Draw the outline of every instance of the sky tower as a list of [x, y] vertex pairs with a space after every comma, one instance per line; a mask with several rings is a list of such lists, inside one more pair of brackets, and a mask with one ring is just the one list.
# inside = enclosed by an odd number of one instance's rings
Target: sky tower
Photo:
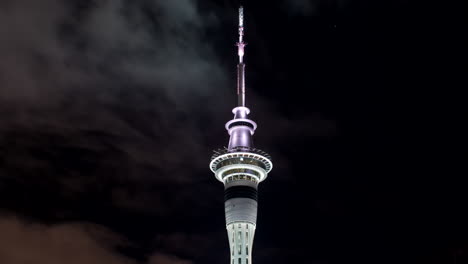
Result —
[[210, 168], [214, 173], [216, 178], [224, 184], [225, 188], [224, 201], [225, 199], [225, 209], [226, 225], [230, 248], [230, 264], [252, 264], [251, 258], [253, 242], [256, 227], [257, 209], [258, 185], [261, 181], [265, 180], [272, 168], [272, 164], [270, 156], [264, 152], [253, 147], [253, 142], [252, 138], [257, 125], [256, 123], [248, 118], [250, 111], [246, 106], [245, 99], [245, 65], [243, 60], [245, 44], [243, 40], [244, 29], [243, 22], [243, 8], [239, 7], [239, 42], [237, 43], [239, 60], [237, 68], [237, 86], [238, 104], [232, 111], [235, 117], [226, 123], [225, 127], [230, 136], [228, 147], [220, 150], [216, 150], [211, 159]]

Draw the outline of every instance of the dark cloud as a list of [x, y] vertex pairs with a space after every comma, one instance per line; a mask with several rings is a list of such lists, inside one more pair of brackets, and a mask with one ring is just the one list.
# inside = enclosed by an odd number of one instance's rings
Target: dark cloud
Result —
[[114, 251], [113, 247], [125, 243], [125, 240], [102, 227], [90, 224], [67, 224], [52, 226], [48, 226], [37, 224], [25, 223], [16, 218], [0, 218], [0, 232], [2, 232], [2, 237], [0, 240], [0, 262], [9, 264], [24, 263], [74, 263], [78, 264], [85, 263], [110, 263], [124, 264], [136, 263], [128, 259], [119, 255]]
[[[226, 77], [211, 47], [204, 42], [204, 29], [216, 24], [215, 16], [208, 14], [201, 14], [194, 1], [178, 1], [170, 4], [163, 1], [90, 1], [83, 4], [52, 0], [39, 3], [24, 0], [7, 2], [2, 7], [1, 26], [0, 69], [1, 81], [0, 100], [2, 104], [1, 148], [3, 164], [2, 171], [7, 175], [20, 167], [26, 174], [34, 170], [49, 179], [60, 182], [78, 192], [102, 173], [117, 167], [116, 178], [151, 178], [158, 182], [167, 180], [157, 175], [172, 175], [170, 181], [177, 182], [193, 181], [185, 163], [200, 164], [201, 158], [194, 157], [192, 153], [207, 152], [198, 117], [192, 115], [190, 111], [197, 107], [208, 114], [207, 120], [217, 118], [216, 112], [205, 104], [196, 105], [208, 97], [222, 93]], [[86, 180], [72, 180], [86, 174]]]
[[288, 8], [286, 10], [292, 15], [308, 16], [317, 15], [320, 13], [319, 10], [324, 7], [328, 7], [333, 6], [341, 8], [349, 1], [347, 0], [292, 0], [288, 1], [284, 1], [284, 5]]
[[[136, 264], [137, 262], [117, 252], [117, 247], [123, 247], [129, 244], [124, 238], [101, 226], [93, 224], [85, 223], [62, 224], [49, 226], [38, 224], [24, 222], [14, 217], [2, 217], [0, 220], [0, 231], [2, 234], [0, 241], [0, 262], [7, 264], [32, 263], [40, 264], [44, 263], [51, 264], [67, 263], [74, 264], [81, 264], [86, 263], [93, 264], [102, 263], [125, 264]], [[157, 251], [148, 257], [147, 264], [189, 264], [193, 262], [180, 258], [176, 256]]]
[[293, 1], [288, 1], [284, 3], [287, 5], [289, 11], [293, 14], [302, 15], [309, 15], [314, 12], [316, 7], [315, 4], [318, 1], [304, 0], [291, 0]]
[[[161, 234], [155, 237], [154, 244], [159, 248], [164, 251], [169, 252], [176, 255], [188, 255], [194, 257], [198, 257], [202, 256], [211, 249], [216, 248], [217, 244], [215, 239], [207, 239], [209, 238], [213, 238], [220, 234], [215, 234], [207, 232], [205, 233], [195, 233], [175, 232], [173, 233], [165, 234]], [[220, 236], [224, 237], [224, 233]], [[188, 248], [187, 245], [192, 245]]]
[[[195, 1], [50, 1], [2, 1], [0, 8], [0, 103], [0, 174], [1, 206], [3, 210], [24, 216], [31, 221], [48, 222], [54, 224], [50, 227], [39, 224], [26, 225], [15, 219], [2, 220], [2, 230], [11, 230], [0, 240], [5, 254], [0, 254], [2, 263], [24, 263], [21, 252], [34, 252], [25, 258], [37, 259], [37, 263], [133, 263], [131, 259], [120, 256], [108, 247], [116, 247], [116, 241], [94, 241], [81, 225], [57, 225], [53, 222], [63, 219], [106, 221], [106, 208], [115, 214], [129, 212], [172, 215], [183, 206], [184, 200], [194, 196], [190, 190], [180, 198], [172, 196], [171, 187], [205, 180], [192, 171], [205, 166], [211, 152], [206, 143], [199, 117], [192, 115], [193, 108], [204, 114], [205, 123], [220, 118], [213, 107], [199, 102], [227, 93], [226, 76], [210, 44], [205, 41], [205, 30], [217, 26], [217, 17], [207, 11], [202, 14]], [[167, 255], [152, 248], [148, 263], [191, 263], [174, 255]], [[57, 237], [76, 237], [75, 242], [57, 241]], [[10, 244], [10, 238], [17, 237], [17, 242]], [[39, 252], [43, 243], [45, 248]]]
[[192, 262], [188, 260], [181, 259], [181, 258], [169, 255], [161, 254], [157, 253], [150, 257], [148, 264], [164, 264], [168, 263], [175, 264], [191, 264]]
[[[99, 94], [104, 91], [107, 95], [115, 92], [106, 89], [130, 88], [124, 84], [130, 82], [133, 86], [146, 85], [160, 93], [165, 90], [166, 95], [176, 96], [178, 102], [189, 93], [200, 97], [207, 90], [220, 89], [212, 84], [220, 84], [225, 78], [211, 49], [203, 40], [203, 32], [207, 27], [216, 25], [216, 18], [211, 14], [201, 15], [194, 1], [179, 1], [169, 4], [162, 1], [142, 1], [135, 3], [128, 1], [89, 1], [82, 5], [71, 2], [48, 0], [39, 4], [33, 1], [22, 0], [9, 2], [1, 10], [2, 14], [0, 30], [4, 39], [0, 50], [3, 58], [1, 66], [3, 76], [8, 76], [8, 82], [4, 77], [2, 100], [8, 101], [19, 97], [33, 99], [36, 104], [38, 99], [51, 103], [58, 100], [57, 96], [68, 96], [62, 89], [86, 89]], [[52, 93], [58, 88], [61, 93]], [[133, 92], [138, 91], [139, 87], [135, 87]], [[205, 76], [210, 73], [210, 79]], [[179, 78], [182, 73], [185, 78]]]

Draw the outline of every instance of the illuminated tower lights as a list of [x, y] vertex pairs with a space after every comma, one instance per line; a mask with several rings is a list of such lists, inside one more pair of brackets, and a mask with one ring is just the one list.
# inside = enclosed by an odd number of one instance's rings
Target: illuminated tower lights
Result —
[[239, 60], [237, 67], [237, 85], [238, 105], [232, 111], [235, 117], [226, 123], [225, 127], [229, 134], [230, 138], [228, 147], [220, 150], [214, 151], [216, 153], [211, 157], [210, 168], [218, 180], [224, 183], [225, 189], [224, 199], [225, 201], [225, 207], [226, 225], [230, 248], [230, 264], [251, 264], [252, 248], [256, 225], [257, 211], [258, 184], [266, 179], [273, 166], [269, 155], [260, 150], [253, 148], [253, 142], [252, 137], [258, 125], [247, 117], [250, 111], [245, 105], [245, 65], [243, 60], [245, 44], [243, 41], [244, 30], [243, 15], [243, 8], [239, 7], [239, 42], [237, 43]]

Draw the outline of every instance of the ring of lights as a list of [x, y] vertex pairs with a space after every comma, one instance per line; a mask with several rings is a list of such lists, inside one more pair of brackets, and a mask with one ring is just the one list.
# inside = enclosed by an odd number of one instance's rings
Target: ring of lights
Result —
[[[267, 176], [268, 172], [270, 172], [273, 166], [272, 162], [267, 158], [261, 155], [253, 153], [245, 152], [236, 152], [234, 153], [227, 153], [219, 156], [213, 159], [210, 163], [210, 168], [213, 172], [219, 181], [223, 182], [223, 173], [229, 170], [234, 169], [249, 169], [254, 171], [258, 173], [260, 176], [248, 173], [243, 173], [256, 178], [260, 182], [264, 180]], [[236, 158], [248, 158], [256, 160], [262, 163], [265, 167], [265, 169], [258, 166], [248, 164], [240, 163], [228, 165], [224, 166], [218, 169], [217, 166], [220, 162], [226, 160], [232, 159]], [[229, 175], [224, 176], [228, 177]]]
[[[228, 165], [221, 168], [214, 173], [216, 177], [219, 181], [223, 182], [223, 173], [228, 170], [235, 169], [245, 168], [248, 169], [255, 171], [260, 175], [258, 176], [253, 174], [247, 173], [243, 174], [248, 175], [255, 178], [260, 182], [264, 180], [266, 178], [267, 174], [262, 168], [252, 165], [243, 164], [239, 164], [237, 165]], [[229, 175], [225, 175], [224, 178], [229, 177]]]
[[241, 175], [245, 174], [246, 175], [251, 175], [256, 176], [257, 179], [260, 176], [256, 170], [253, 170], [245, 168], [235, 168], [237, 169], [233, 169], [225, 171], [223, 173], [221, 176], [221, 178], [225, 178], [226, 176]]
[[[229, 179], [230, 178], [236, 176], [240, 176], [245, 175], [247, 174], [241, 173], [235, 173], [227, 175], [224, 177], [222, 177], [224, 185], [225, 184], [228, 182], [230, 182]], [[252, 176], [250, 173], [248, 176], [249, 176], [253, 178], [254, 178], [254, 182], [258, 184], [259, 182], [259, 177]], [[249, 181], [248, 178], [247, 181]]]

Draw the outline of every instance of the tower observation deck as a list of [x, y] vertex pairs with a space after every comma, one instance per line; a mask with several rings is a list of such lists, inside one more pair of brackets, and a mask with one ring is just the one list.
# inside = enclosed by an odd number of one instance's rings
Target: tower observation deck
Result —
[[237, 67], [237, 85], [238, 105], [232, 111], [235, 117], [226, 123], [225, 127], [230, 137], [229, 143], [227, 148], [216, 150], [209, 165], [216, 178], [224, 184], [225, 190], [224, 198], [225, 202], [225, 209], [226, 225], [230, 248], [230, 264], [251, 264], [252, 249], [257, 217], [258, 184], [265, 180], [273, 165], [271, 161], [271, 157], [266, 153], [253, 147], [253, 135], [257, 127], [256, 123], [248, 118], [250, 111], [246, 106], [245, 97], [245, 65], [243, 60], [245, 44], [243, 40], [244, 30], [243, 8], [239, 7], [239, 42], [237, 43], [239, 60]]

